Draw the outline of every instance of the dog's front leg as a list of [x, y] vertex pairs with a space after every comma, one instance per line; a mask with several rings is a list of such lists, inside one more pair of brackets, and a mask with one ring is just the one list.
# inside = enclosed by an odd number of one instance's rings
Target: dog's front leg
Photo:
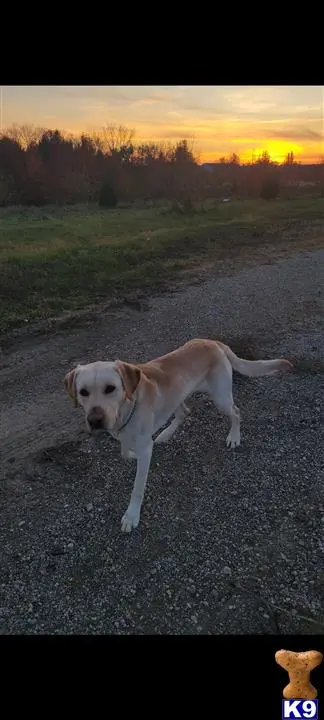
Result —
[[143, 500], [147, 480], [151, 459], [153, 447], [153, 441], [152, 441], [146, 445], [144, 450], [137, 454], [137, 466], [136, 475], [132, 492], [129, 505], [122, 519], [121, 524], [123, 532], [129, 532], [138, 526], [140, 518], [141, 507]]
[[166, 443], [174, 434], [178, 428], [183, 422], [186, 416], [190, 414], [190, 410], [189, 409], [183, 401], [174, 413], [175, 417], [171, 424], [159, 434], [156, 438], [154, 442], [156, 444], [162, 443]]

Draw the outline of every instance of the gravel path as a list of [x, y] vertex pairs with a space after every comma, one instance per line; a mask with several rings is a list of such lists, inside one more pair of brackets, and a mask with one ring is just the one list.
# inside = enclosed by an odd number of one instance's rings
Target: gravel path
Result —
[[[322, 404], [323, 392], [323, 333], [324, 249], [240, 271], [233, 277], [212, 279], [172, 295], [154, 298], [144, 313], [130, 307], [110, 312], [83, 327], [17, 344], [2, 356], [0, 370], [1, 410], [0, 633], [324, 633], [324, 456]], [[86, 362], [101, 357], [140, 361], [169, 351], [191, 337], [222, 338], [244, 357], [286, 357], [296, 363], [296, 373], [279, 378], [248, 379], [234, 374], [234, 396], [242, 416], [242, 446], [235, 451], [226, 449], [227, 423], [203, 395], [190, 400], [192, 414], [170, 444], [155, 448], [140, 527], [129, 536], [120, 534], [120, 519], [128, 503], [135, 466], [120, 459], [119, 446], [111, 438], [89, 439], [84, 432], [82, 410], [75, 410], [63, 391], [62, 380], [66, 371], [78, 361]]]

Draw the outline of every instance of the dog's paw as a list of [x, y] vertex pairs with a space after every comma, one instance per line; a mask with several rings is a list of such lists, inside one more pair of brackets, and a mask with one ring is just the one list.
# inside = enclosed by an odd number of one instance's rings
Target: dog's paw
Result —
[[140, 517], [140, 509], [134, 508], [129, 507], [123, 517], [121, 521], [121, 526], [122, 532], [130, 533], [132, 529], [137, 527], [139, 523]]
[[231, 431], [227, 437], [226, 442], [227, 447], [234, 448], [239, 446], [240, 444], [240, 434], [234, 434]]
[[137, 456], [136, 455], [134, 451], [130, 450], [122, 450], [121, 454], [123, 459], [130, 460], [136, 459]]

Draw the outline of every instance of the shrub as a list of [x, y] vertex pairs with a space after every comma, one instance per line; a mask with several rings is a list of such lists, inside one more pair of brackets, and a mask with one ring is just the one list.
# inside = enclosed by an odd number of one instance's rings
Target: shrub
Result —
[[99, 198], [99, 206], [109, 208], [115, 208], [118, 202], [117, 197], [113, 188], [109, 182], [103, 182], [100, 189]]
[[267, 200], [275, 199], [279, 194], [279, 189], [280, 189], [278, 176], [273, 175], [265, 178], [261, 186], [260, 197]]

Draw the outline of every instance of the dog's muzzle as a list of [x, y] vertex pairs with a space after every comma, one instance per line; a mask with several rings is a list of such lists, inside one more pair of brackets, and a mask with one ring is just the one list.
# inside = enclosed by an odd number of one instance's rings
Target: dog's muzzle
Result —
[[89, 427], [92, 431], [97, 430], [105, 430], [104, 419], [105, 421], [104, 411], [98, 406], [94, 406], [90, 411], [87, 416], [87, 420]]

